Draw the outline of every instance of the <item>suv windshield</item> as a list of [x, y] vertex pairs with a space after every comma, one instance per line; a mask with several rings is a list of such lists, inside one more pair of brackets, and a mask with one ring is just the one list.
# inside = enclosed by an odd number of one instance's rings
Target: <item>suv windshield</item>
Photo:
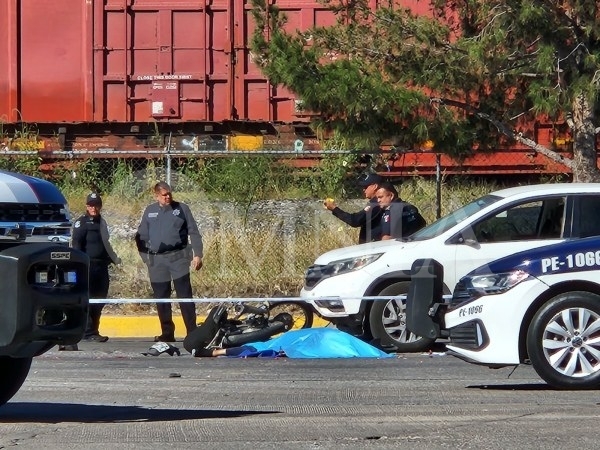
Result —
[[409, 241], [418, 241], [427, 240], [438, 236], [474, 214], [501, 199], [502, 198], [494, 195], [486, 195], [469, 203], [416, 232], [407, 239]]

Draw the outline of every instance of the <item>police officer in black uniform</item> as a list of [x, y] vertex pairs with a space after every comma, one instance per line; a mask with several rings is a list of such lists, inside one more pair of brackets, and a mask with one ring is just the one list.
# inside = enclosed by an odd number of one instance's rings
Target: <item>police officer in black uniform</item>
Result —
[[376, 193], [383, 180], [381, 176], [375, 173], [365, 173], [358, 177], [357, 184], [363, 189], [364, 197], [370, 200], [363, 210], [353, 213], [349, 213], [340, 209], [332, 199], [326, 199], [324, 202], [324, 207], [332, 212], [333, 215], [352, 227], [360, 227], [358, 244], [374, 241], [378, 241], [381, 237], [380, 224], [382, 211], [377, 201]]
[[[75, 221], [73, 225], [71, 246], [86, 253], [90, 257], [89, 276], [89, 295], [91, 299], [98, 298], [103, 299], [107, 298], [109, 287], [109, 275], [108, 266], [112, 263], [120, 265], [121, 261], [114, 251], [109, 241], [109, 233], [107, 223], [101, 215], [102, 199], [97, 193], [92, 193], [87, 196], [86, 203], [86, 213]], [[100, 318], [104, 304], [90, 304], [87, 328], [83, 340], [102, 342], [108, 341], [108, 337], [99, 334]]]
[[381, 240], [401, 238], [406, 238], [426, 225], [426, 221], [421, 215], [417, 207], [407, 202], [402, 201], [395, 187], [391, 183], [385, 182], [380, 185], [376, 193], [376, 197], [382, 210], [381, 227]]
[[[197, 271], [202, 267], [203, 247], [202, 238], [191, 211], [187, 205], [173, 200], [171, 187], [165, 182], [158, 182], [153, 189], [157, 202], [148, 206], [144, 212], [136, 236], [136, 243], [141, 257], [147, 265], [154, 299], [170, 298], [172, 290], [171, 285], [172, 281], [178, 298], [192, 298], [192, 290], [190, 278], [190, 268]], [[175, 342], [175, 327], [172, 317], [172, 307], [170, 302], [156, 304], [161, 326], [162, 334], [153, 338], [157, 342]], [[195, 304], [190, 302], [180, 302], [179, 304], [184, 323], [188, 335], [196, 326], [196, 317]]]

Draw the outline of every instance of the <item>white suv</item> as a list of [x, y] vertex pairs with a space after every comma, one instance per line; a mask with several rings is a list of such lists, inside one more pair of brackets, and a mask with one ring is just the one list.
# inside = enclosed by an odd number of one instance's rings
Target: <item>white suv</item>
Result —
[[460, 278], [479, 266], [514, 253], [569, 239], [600, 235], [600, 184], [573, 183], [524, 186], [500, 190], [479, 198], [417, 232], [408, 239], [375, 242], [333, 250], [322, 255], [308, 268], [301, 296], [312, 305], [319, 315], [332, 322], [340, 329], [368, 339], [374, 339], [383, 346], [395, 347], [397, 351], [406, 352], [422, 351], [429, 348], [434, 340], [414, 335], [407, 330], [404, 300], [395, 297], [408, 293], [411, 267], [415, 259], [434, 258], [444, 266], [444, 291], [449, 295]]

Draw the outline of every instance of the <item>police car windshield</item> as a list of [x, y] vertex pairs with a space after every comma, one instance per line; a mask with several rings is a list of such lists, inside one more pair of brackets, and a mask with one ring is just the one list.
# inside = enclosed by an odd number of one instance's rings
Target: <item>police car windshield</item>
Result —
[[406, 239], [409, 241], [419, 241], [431, 239], [440, 235], [472, 215], [476, 213], [501, 199], [501, 197], [493, 195], [487, 195], [471, 202], [416, 232]]

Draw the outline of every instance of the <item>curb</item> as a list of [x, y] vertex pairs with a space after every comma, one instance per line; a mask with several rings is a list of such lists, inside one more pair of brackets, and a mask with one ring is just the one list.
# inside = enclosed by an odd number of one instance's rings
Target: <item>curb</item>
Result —
[[[99, 330], [101, 334], [113, 338], [151, 338], [161, 334], [160, 322], [157, 315], [127, 316], [122, 316], [103, 314], [101, 317]], [[173, 315], [173, 319], [176, 328], [175, 332], [175, 336], [178, 340], [185, 338], [186, 334], [185, 327], [182, 317], [178, 315]], [[313, 324], [313, 328], [323, 327], [327, 326], [329, 322], [315, 315]], [[198, 316], [198, 323], [204, 320], [204, 316]]]

